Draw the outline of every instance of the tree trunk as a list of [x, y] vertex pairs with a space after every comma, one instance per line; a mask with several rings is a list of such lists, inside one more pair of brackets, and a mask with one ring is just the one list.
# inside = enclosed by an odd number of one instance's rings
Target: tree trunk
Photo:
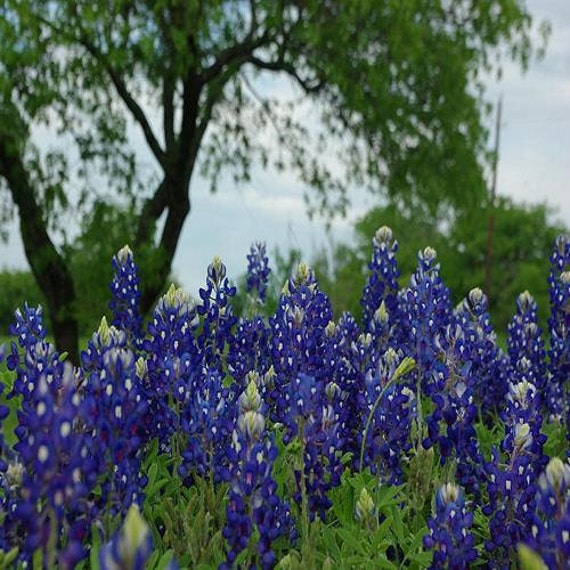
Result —
[[6, 179], [12, 198], [18, 209], [20, 221], [20, 230], [27, 259], [36, 280], [45, 298], [52, 325], [56, 348], [60, 352], [67, 352], [69, 360], [75, 364], [79, 363], [78, 336], [78, 327], [74, 312], [74, 306], [76, 299], [72, 275], [66, 263], [55, 247], [48, 233], [41, 209], [36, 200], [35, 193], [21, 157], [13, 140], [0, 137], [0, 176]]
[[153, 226], [163, 212], [167, 210], [166, 220], [158, 246], [154, 250], [157, 257], [154, 261], [152, 279], [141, 279], [141, 295], [140, 308], [141, 314], [146, 315], [151, 311], [155, 303], [171, 273], [172, 263], [184, 223], [190, 211], [189, 186], [190, 176], [165, 178], [161, 186], [166, 196], [163, 208], [154, 208], [151, 213], [150, 208], [141, 215], [136, 242], [136, 247], [141, 249], [148, 247], [148, 243], [154, 236], [150, 235], [149, 228]]

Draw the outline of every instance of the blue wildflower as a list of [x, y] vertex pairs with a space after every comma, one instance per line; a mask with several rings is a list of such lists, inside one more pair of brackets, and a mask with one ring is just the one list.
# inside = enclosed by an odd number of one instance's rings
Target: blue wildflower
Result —
[[229, 466], [226, 472], [226, 478], [230, 485], [230, 495], [226, 511], [228, 519], [222, 533], [229, 546], [225, 563], [219, 565], [221, 569], [232, 568], [239, 553], [249, 546], [255, 526], [259, 536], [257, 544], [257, 563], [262, 569], [273, 568], [277, 560], [272, 549], [272, 543], [280, 536], [291, 533], [292, 521], [288, 506], [277, 494], [277, 484], [272, 476], [273, 465], [278, 453], [273, 436], [266, 432], [262, 401], [255, 380], [251, 379], [245, 392], [241, 394], [238, 400], [239, 414], [232, 436], [232, 443], [227, 450]]
[[97, 461], [100, 480], [101, 494], [97, 505], [100, 510], [108, 509], [111, 514], [125, 514], [132, 503], [142, 504], [146, 479], [140, 472], [143, 445], [147, 438], [148, 404], [137, 368], [133, 352], [125, 346], [125, 334], [113, 326], [109, 327], [103, 317], [100, 327], [89, 344], [89, 362], [99, 364], [87, 371], [80, 387], [84, 398], [82, 417], [86, 430], [93, 435], [92, 452]]
[[272, 408], [272, 419], [282, 423], [287, 413], [288, 405], [285, 398], [289, 385], [297, 380], [299, 374], [310, 375], [324, 386], [330, 379], [331, 371], [326, 362], [326, 348], [327, 342], [325, 330], [332, 318], [332, 309], [328, 297], [319, 290], [317, 281], [313, 271], [305, 264], [301, 263], [285, 285], [276, 313], [270, 320], [271, 338], [271, 355], [275, 373], [274, 388], [269, 395]]
[[128, 510], [122, 526], [113, 536], [110, 541], [104, 544], [99, 551], [98, 561], [101, 570], [143, 570], [148, 559], [152, 553], [153, 543], [151, 530], [140, 514], [139, 508], [134, 503]]
[[540, 555], [549, 568], [564, 568], [570, 559], [570, 462], [563, 463], [561, 459], [554, 457], [549, 462], [544, 472], [539, 476], [536, 487], [536, 514], [534, 518], [530, 536], [526, 539], [526, 543], [536, 552]]
[[226, 275], [226, 268], [219, 257], [215, 257], [212, 263], [208, 266], [206, 287], [198, 289], [201, 302], [197, 307], [197, 311], [202, 320], [202, 329], [198, 337], [198, 345], [204, 367], [216, 367], [222, 370], [226, 367], [225, 355], [227, 350], [233, 343], [233, 328], [238, 319], [234, 316], [231, 300], [236, 294], [236, 287], [231, 285]]
[[550, 335], [550, 347], [548, 351], [548, 368], [549, 376], [546, 394], [546, 404], [550, 416], [566, 422], [569, 443], [570, 441], [570, 320], [570, 236], [563, 234], [556, 238], [552, 255], [550, 259], [550, 274], [548, 279], [550, 290], [550, 315], [548, 321], [548, 327]]
[[110, 287], [112, 296], [109, 306], [113, 313], [112, 325], [125, 332], [128, 346], [133, 350], [137, 349], [142, 341], [142, 320], [139, 309], [140, 297], [138, 270], [131, 250], [128, 245], [124, 245], [113, 258], [112, 262], [114, 274]]
[[190, 378], [200, 366], [199, 352], [194, 336], [199, 321], [196, 307], [192, 299], [181, 289], [171, 285], [166, 294], [159, 299], [148, 326], [148, 333], [143, 345], [147, 358], [139, 363], [139, 376], [141, 377], [153, 420], [149, 428], [149, 438], [157, 437], [162, 450], [169, 450], [173, 434], [179, 432], [182, 412], [189, 388]]
[[416, 271], [410, 279], [410, 283], [400, 296], [400, 308], [402, 312], [402, 319], [401, 323], [403, 339], [402, 347], [407, 355], [412, 357], [416, 362], [419, 370], [422, 392], [425, 396], [432, 397], [441, 391], [444, 381], [439, 373], [433, 369], [439, 349], [436, 345], [436, 337], [445, 335], [446, 328], [451, 322], [450, 292], [441, 280], [435, 249], [428, 247], [418, 253], [418, 266]]
[[190, 377], [187, 394], [181, 416], [181, 429], [185, 442], [182, 454], [183, 460], [179, 468], [179, 473], [187, 483], [191, 483], [194, 476], [212, 477], [215, 482], [220, 482], [227, 465], [225, 451], [230, 444], [232, 431], [235, 423], [236, 413], [234, 403], [235, 396], [229, 388], [223, 385], [223, 379], [218, 370], [213, 367], [195, 371]]
[[411, 435], [412, 423], [416, 416], [416, 404], [414, 394], [405, 379], [406, 374], [411, 371], [413, 363], [410, 359], [404, 360], [402, 353], [389, 349], [380, 360], [377, 373], [368, 375], [366, 379], [365, 406], [361, 413], [362, 423], [358, 440], [361, 447], [359, 451], [363, 461], [362, 466], [358, 461], [357, 468], [362, 469], [368, 466], [382, 481], [401, 485], [403, 473], [401, 460], [411, 448]]
[[398, 306], [397, 293], [399, 288], [398, 281], [400, 274], [396, 259], [396, 253], [398, 249], [398, 243], [393, 238], [392, 230], [387, 225], [378, 229], [372, 241], [373, 245], [372, 258], [368, 266], [370, 271], [367, 281], [365, 285], [360, 303], [363, 309], [363, 329], [367, 332], [371, 332], [375, 315], [381, 304], [384, 303], [387, 312], [394, 321], [398, 321]]
[[[36, 339], [36, 343], [27, 345], [21, 362], [17, 363], [12, 358], [11, 365], [15, 367], [21, 399], [16, 430], [17, 441], [14, 447], [15, 455], [8, 466], [4, 486], [7, 519], [3, 523], [4, 530], [20, 547], [20, 560], [29, 561], [36, 551], [40, 551], [43, 564], [51, 566], [57, 562], [61, 568], [73, 568], [86, 554], [84, 540], [88, 533], [92, 518], [92, 507], [90, 495], [96, 485], [97, 465], [92, 455], [92, 436], [86, 432], [78, 419], [82, 417], [83, 401], [77, 389], [78, 377], [70, 364], [62, 362], [51, 344]], [[37, 313], [27, 311], [34, 321], [37, 317]]]
[[429, 534], [424, 536], [423, 544], [426, 549], [433, 551], [433, 559], [429, 568], [434, 570], [446, 568], [455, 570], [468, 569], [478, 556], [477, 552], [473, 545], [474, 539], [470, 529], [473, 523], [473, 515], [467, 508], [464, 495], [461, 488], [452, 483], [448, 483], [441, 486], [436, 493], [434, 515], [428, 522]]
[[317, 515], [324, 521], [328, 509], [332, 504], [328, 496], [329, 491], [340, 484], [340, 480], [344, 467], [341, 461], [343, 445], [339, 421], [338, 402], [341, 395], [341, 389], [332, 382], [325, 385], [312, 377], [301, 373], [289, 384], [285, 396], [287, 408], [282, 420], [287, 428], [284, 438], [286, 444], [296, 438], [299, 442], [301, 450], [300, 463], [295, 470], [295, 476], [297, 483], [297, 490], [293, 499], [301, 506], [305, 494], [308, 502], [308, 513], [311, 520]]
[[458, 322], [462, 329], [465, 340], [464, 345], [469, 353], [462, 359], [471, 363], [471, 374], [474, 399], [480, 409], [483, 419], [489, 423], [495, 422], [496, 413], [503, 410], [508, 387], [507, 377], [508, 365], [507, 357], [498, 346], [496, 334], [491, 324], [488, 309], [488, 299], [480, 288], [473, 288], [454, 312]]
[[265, 302], [269, 278], [271, 271], [268, 258], [266, 254], [266, 244], [261, 242], [257, 242], [251, 245], [250, 251], [247, 257], [248, 262], [246, 286], [248, 293], [253, 296], [256, 292], [255, 301], [254, 305], [261, 305]]
[[483, 511], [489, 518], [490, 539], [486, 542], [486, 549], [493, 554], [493, 568], [509, 568], [515, 546], [530, 534], [535, 508], [536, 480], [548, 461], [542, 452], [546, 438], [541, 432], [542, 420], [538, 390], [527, 378], [532, 376], [533, 365], [523, 357], [517, 366], [517, 383], [511, 383], [507, 397], [507, 406], [503, 416], [505, 427], [505, 438], [501, 444], [502, 460], [498, 449], [492, 449], [492, 459], [485, 467], [488, 483], [488, 504], [483, 506]]

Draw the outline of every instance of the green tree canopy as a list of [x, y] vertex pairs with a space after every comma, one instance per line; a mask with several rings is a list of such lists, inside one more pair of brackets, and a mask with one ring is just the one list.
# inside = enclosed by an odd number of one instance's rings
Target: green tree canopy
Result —
[[[75, 287], [73, 275], [61, 254], [69, 213], [84, 215], [101, 199], [123, 199], [137, 216], [131, 244], [140, 264], [153, 263], [155, 279], [143, 281], [142, 309], [147, 312], [168, 276], [180, 235], [190, 209], [190, 183], [199, 167], [215, 189], [219, 174], [228, 168], [237, 181], [247, 181], [255, 164], [292, 169], [313, 192], [308, 193], [311, 211], [344, 213], [349, 203], [348, 184], [365, 185], [405, 203], [421, 200], [435, 209], [442, 204], [463, 208], [484, 194], [481, 160], [485, 147], [481, 76], [509, 57], [525, 66], [532, 52], [530, 40], [531, 17], [521, 0], [405, 0], [119, 0], [113, 1], [4, 0], [0, 8], [0, 169], [5, 215], [16, 205], [27, 258], [46, 300], [58, 346], [76, 356]], [[153, 176], [136, 159], [129, 124], [133, 122], [154, 163]], [[271, 92], [270, 75], [288, 78], [296, 89], [288, 107]], [[308, 125], [295, 111], [295, 104], [313, 100], [320, 120]], [[35, 143], [38, 132], [47, 132], [58, 141], [46, 150]], [[274, 153], [261, 134], [268, 129], [276, 131], [279, 147]]]

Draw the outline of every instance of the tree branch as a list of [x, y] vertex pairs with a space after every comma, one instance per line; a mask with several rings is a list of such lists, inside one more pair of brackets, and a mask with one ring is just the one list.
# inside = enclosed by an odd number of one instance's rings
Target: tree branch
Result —
[[208, 83], [221, 74], [224, 68], [230, 65], [245, 63], [253, 51], [264, 45], [269, 39], [266, 33], [255, 39], [254, 38], [251, 29], [244, 41], [222, 50], [212, 65], [203, 70], [200, 74], [200, 78], [203, 83]]
[[175, 82], [171, 76], [165, 74], [163, 81], [163, 91], [162, 95], [163, 107], [163, 128], [165, 141], [166, 153], [167, 155], [173, 147], [175, 142], [174, 125], [174, 100]]
[[302, 78], [292, 64], [285, 62], [283, 58], [281, 57], [273, 61], [266, 61], [252, 54], [248, 58], [247, 62], [262, 70], [275, 71], [283, 71], [293, 78], [300, 86], [306, 94], [316, 94], [322, 91], [326, 85], [326, 81], [323, 79], [318, 79], [311, 81]]
[[109, 76], [118, 94], [125, 104], [138, 124], [142, 128], [145, 139], [155, 157], [163, 169], [166, 167], [166, 156], [158, 141], [142, 108], [131, 95], [122, 77], [111, 65], [105, 58], [101, 52], [83, 36], [78, 37], [79, 43], [101, 64]]

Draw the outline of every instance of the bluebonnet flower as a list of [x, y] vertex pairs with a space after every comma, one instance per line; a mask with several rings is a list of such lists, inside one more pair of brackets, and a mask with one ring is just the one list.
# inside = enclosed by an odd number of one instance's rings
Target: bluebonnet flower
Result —
[[125, 334], [113, 326], [109, 327], [103, 317], [100, 327], [90, 342], [88, 350], [91, 365], [82, 381], [81, 388], [84, 400], [81, 417], [86, 429], [93, 437], [92, 452], [97, 461], [100, 480], [101, 496], [97, 505], [99, 509], [108, 509], [111, 514], [125, 514], [133, 502], [139, 504], [143, 501], [146, 478], [140, 473], [143, 445], [147, 438], [148, 412], [149, 407], [137, 368], [133, 352], [126, 347]]
[[355, 513], [356, 519], [363, 523], [366, 527], [371, 528], [374, 519], [376, 515], [376, 506], [373, 499], [366, 488], [367, 487], [363, 487], [360, 492], [355, 508]]
[[486, 548], [493, 556], [492, 568], [509, 568], [514, 546], [530, 534], [535, 508], [536, 480], [548, 461], [542, 451], [546, 438], [541, 432], [542, 420], [538, 390], [527, 378], [532, 376], [533, 366], [524, 356], [518, 364], [516, 382], [510, 384], [507, 399], [507, 406], [502, 418], [505, 425], [505, 438], [501, 444], [502, 460], [498, 449], [493, 448], [491, 461], [485, 466], [488, 482], [488, 504], [483, 507], [483, 511], [489, 518], [490, 539], [486, 542]]
[[224, 475], [230, 485], [230, 495], [226, 511], [228, 519], [222, 533], [229, 546], [226, 562], [220, 565], [220, 569], [233, 568], [238, 555], [249, 546], [255, 526], [259, 536], [257, 544], [257, 564], [264, 569], [274, 567], [276, 560], [271, 544], [281, 536], [292, 533], [292, 521], [288, 505], [280, 499], [277, 493], [277, 484], [272, 476], [273, 464], [278, 454], [273, 435], [266, 432], [261, 398], [256, 385], [255, 380], [251, 380], [245, 392], [241, 394], [238, 400], [239, 414], [232, 436], [232, 443], [227, 450], [229, 466]]
[[434, 515], [428, 522], [429, 534], [424, 536], [424, 547], [433, 552], [433, 559], [429, 568], [435, 570], [444, 569], [455, 570], [468, 569], [478, 556], [477, 552], [473, 545], [474, 539], [470, 529], [473, 523], [473, 515], [467, 508], [464, 495], [461, 488], [452, 483], [446, 483], [439, 488], [436, 494]]
[[225, 451], [231, 442], [231, 436], [236, 418], [236, 413], [234, 404], [235, 396], [229, 388], [224, 386], [222, 376], [216, 368], [207, 368], [196, 372], [191, 375], [186, 398], [181, 416], [181, 431], [185, 439], [185, 443], [182, 455], [183, 461], [179, 468], [179, 473], [187, 483], [191, 483], [194, 476], [211, 477], [216, 482], [220, 481], [227, 466]]
[[436, 336], [435, 343], [439, 350], [438, 360], [434, 363], [433, 372], [437, 377], [440, 390], [431, 397], [434, 407], [434, 411], [426, 416], [428, 435], [423, 442], [426, 449], [437, 441], [440, 452], [440, 461], [443, 466], [450, 459], [456, 462], [456, 478], [464, 489], [478, 496], [480, 484], [483, 478], [483, 457], [480, 451], [477, 435], [474, 425], [478, 415], [478, 409], [473, 396], [473, 389], [476, 381], [473, 374], [472, 347], [461, 325], [457, 323], [447, 327], [444, 334]]
[[458, 323], [462, 329], [465, 340], [464, 345], [468, 352], [463, 361], [471, 363], [471, 375], [474, 400], [479, 405], [483, 419], [489, 422], [495, 421], [495, 413], [501, 411], [504, 407], [505, 398], [508, 390], [507, 374], [508, 368], [508, 360], [506, 356], [497, 344], [496, 334], [491, 324], [488, 309], [488, 299], [480, 288], [474, 288], [456, 309], [455, 313]]
[[377, 373], [368, 375], [366, 379], [365, 406], [361, 414], [362, 421], [360, 434], [358, 438], [359, 446], [363, 446], [364, 454], [359, 453], [363, 460], [363, 465], [358, 461], [357, 468], [362, 469], [367, 466], [383, 481], [398, 484], [402, 483], [403, 472], [401, 465], [402, 458], [411, 448], [410, 438], [413, 420], [416, 416], [416, 404], [414, 394], [404, 377], [411, 371], [414, 362], [410, 359], [404, 359], [402, 353], [397, 353], [394, 349], [390, 349], [382, 356]]
[[27, 390], [28, 392], [34, 387], [28, 385], [27, 378], [28, 376], [26, 367], [20, 367], [20, 352], [17, 345], [26, 353], [33, 350], [36, 344], [44, 342], [47, 334], [47, 330], [44, 326], [43, 321], [43, 310], [41, 306], [35, 307], [28, 306], [26, 302], [23, 313], [20, 308], [16, 309], [14, 317], [14, 321], [10, 326], [9, 330], [11, 335], [17, 337], [18, 343], [12, 341], [10, 351], [7, 357], [7, 368], [12, 371], [18, 369], [18, 373], [13, 385], [9, 398], [16, 396], [23, 395]]
[[398, 320], [398, 306], [397, 293], [399, 288], [398, 281], [400, 274], [397, 263], [396, 254], [399, 245], [393, 238], [392, 230], [386, 226], [382, 226], [376, 233], [373, 239], [373, 249], [372, 258], [369, 264], [370, 273], [364, 289], [360, 303], [363, 309], [363, 320], [365, 332], [369, 332], [373, 326], [374, 316], [383, 301], [386, 310], [394, 322]]
[[[5, 448], [4, 439], [3, 424], [4, 420], [9, 416], [10, 411], [8, 407], [0, 403], [0, 474], [6, 470], [7, 466], [4, 460], [4, 455]], [[0, 345], [0, 363], [4, 361], [5, 345]], [[2, 396], [4, 389], [4, 384], [0, 380], [0, 396]]]
[[295, 470], [297, 489], [293, 499], [302, 507], [303, 496], [307, 497], [309, 518], [313, 520], [317, 514], [321, 520], [325, 520], [327, 510], [332, 504], [328, 496], [329, 491], [340, 484], [340, 479], [344, 468], [341, 459], [343, 444], [339, 422], [338, 403], [341, 393], [340, 388], [332, 382], [325, 385], [311, 376], [300, 373], [293, 381], [288, 384], [285, 399], [287, 407], [282, 420], [287, 429], [283, 439], [286, 444], [296, 439], [300, 444], [301, 454], [300, 463]]
[[539, 477], [537, 482], [536, 509], [530, 536], [527, 537], [526, 542], [532, 549], [540, 555], [549, 568], [564, 570], [570, 560], [570, 463], [565, 463], [560, 459], [554, 456], [549, 462], [545, 471]]
[[358, 450], [358, 435], [361, 425], [361, 406], [359, 400], [359, 396], [362, 392], [364, 384], [364, 371], [368, 363], [364, 363], [356, 346], [361, 336], [359, 327], [352, 314], [344, 312], [338, 322], [329, 321], [324, 331], [324, 342], [323, 361], [329, 373], [329, 381], [335, 383], [340, 390], [340, 396], [336, 398], [335, 405], [340, 432], [339, 436], [343, 444], [343, 452], [352, 454], [353, 458], [357, 456]]
[[563, 234], [556, 238], [552, 255], [550, 259], [550, 274], [548, 279], [550, 290], [550, 306], [551, 310], [548, 322], [550, 341], [548, 368], [549, 376], [546, 394], [546, 404], [551, 417], [566, 420], [568, 439], [570, 443], [570, 321], [570, 236]]
[[255, 370], [262, 374], [266, 373], [272, 365], [270, 351], [270, 333], [269, 328], [262, 316], [256, 315], [250, 319], [246, 318], [239, 319], [235, 332], [234, 341], [229, 350], [227, 357], [228, 370], [236, 384], [241, 387], [245, 386], [245, 377], [251, 371]]
[[145, 361], [139, 361], [139, 375], [143, 383], [153, 422], [149, 427], [149, 436], [158, 438], [162, 451], [170, 449], [172, 436], [179, 430], [182, 412], [189, 388], [190, 378], [200, 367], [200, 357], [194, 335], [199, 323], [196, 306], [191, 298], [181, 289], [171, 285], [166, 294], [159, 299], [148, 326], [148, 334], [143, 343], [143, 347], [147, 357]]
[[439, 350], [435, 342], [437, 337], [445, 335], [446, 328], [451, 322], [450, 294], [448, 288], [443, 283], [439, 274], [439, 266], [435, 249], [428, 247], [418, 253], [418, 266], [416, 271], [410, 279], [410, 283], [400, 296], [400, 307], [402, 314], [402, 330], [403, 340], [402, 347], [408, 356], [412, 357], [416, 361], [420, 376], [422, 394], [431, 397], [441, 391], [444, 382], [440, 374], [432, 370]]
[[516, 303], [517, 310], [508, 326], [508, 353], [512, 367], [516, 367], [518, 363], [524, 356], [532, 368], [533, 382], [536, 388], [542, 392], [546, 387], [546, 377], [545, 350], [544, 343], [541, 337], [541, 330], [538, 324], [537, 305], [530, 292], [526, 291], [518, 296]]
[[[58, 563], [61, 568], [73, 568], [86, 554], [83, 542], [88, 533], [92, 518], [92, 507], [89, 496], [96, 483], [97, 467], [91, 453], [92, 439], [78, 421], [83, 412], [83, 402], [77, 390], [77, 376], [71, 365], [62, 362], [52, 345], [42, 340], [44, 334], [26, 334], [23, 340], [24, 353], [21, 362], [12, 354], [9, 367], [16, 372], [15, 394], [22, 397], [15, 432], [17, 439], [14, 449], [17, 455], [12, 458], [3, 478], [5, 518], [3, 522], [4, 532], [21, 546], [20, 561], [28, 561], [38, 549], [44, 564], [48, 566]], [[34, 328], [40, 330], [41, 312], [26, 308], [24, 312], [16, 315], [18, 331]]]
[[140, 296], [138, 270], [134, 260], [133, 254], [129, 246], [125, 244], [112, 259], [114, 274], [110, 287], [112, 296], [109, 306], [113, 314], [112, 325], [125, 332], [128, 346], [133, 350], [139, 347], [142, 341], [142, 320], [139, 309]]
[[271, 338], [271, 355], [275, 373], [274, 388], [269, 395], [272, 408], [272, 419], [282, 423], [288, 407], [285, 398], [289, 384], [295, 381], [300, 373], [312, 376], [320, 383], [327, 383], [330, 379], [331, 371], [326, 362], [326, 345], [325, 330], [332, 318], [332, 309], [328, 297], [320, 291], [314, 273], [307, 265], [302, 263], [288, 281], [283, 290], [276, 313], [270, 320]]
[[265, 302], [269, 278], [271, 271], [268, 258], [266, 254], [266, 244], [261, 242], [257, 242], [251, 245], [250, 251], [247, 257], [248, 262], [246, 286], [248, 293], [254, 295], [256, 291], [255, 301], [255, 305], [261, 305]]
[[226, 275], [226, 268], [219, 257], [215, 257], [212, 263], [208, 266], [206, 287], [198, 289], [201, 302], [197, 307], [197, 311], [202, 320], [202, 329], [198, 337], [198, 345], [204, 366], [211, 367], [218, 367], [221, 371], [225, 366], [225, 355], [227, 348], [233, 344], [233, 328], [238, 319], [234, 316], [231, 300], [236, 294], [236, 287], [231, 285]]
[[105, 543], [100, 549], [98, 558], [100, 570], [142, 570], [151, 554], [153, 546], [152, 533], [149, 526], [140, 514], [138, 506], [134, 504], [128, 510], [122, 526], [118, 529], [109, 542]]

